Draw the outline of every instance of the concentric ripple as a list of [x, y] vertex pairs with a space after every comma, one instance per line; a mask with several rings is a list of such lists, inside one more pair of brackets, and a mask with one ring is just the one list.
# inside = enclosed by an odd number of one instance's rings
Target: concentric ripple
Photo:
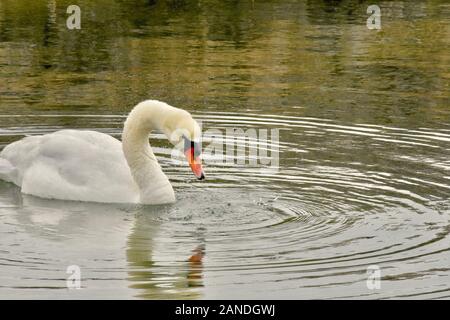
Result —
[[[279, 168], [249, 161], [245, 163], [217, 162], [217, 157], [205, 155], [207, 181], [197, 182], [186, 167], [171, 160], [172, 149], [159, 133], [152, 136], [151, 142], [163, 167], [175, 186], [178, 200], [176, 204], [164, 206], [106, 205], [45, 200], [21, 195], [16, 187], [1, 183], [0, 215], [2, 239], [0, 262], [7, 273], [2, 276], [2, 291], [12, 295], [32, 295], [37, 290], [51, 296], [65, 288], [65, 266], [73, 264], [80, 265], [85, 275], [83, 297], [105, 294], [105, 285], [121, 295], [148, 298], [353, 298], [357, 297], [384, 298], [400, 297], [444, 298], [450, 296], [450, 222], [450, 192], [449, 131], [424, 128], [407, 129], [365, 124], [339, 123], [326, 119], [275, 115], [205, 112], [194, 115], [202, 122], [204, 133], [211, 129], [223, 134], [224, 148], [270, 148], [276, 145], [279, 150]], [[2, 128], [0, 135], [5, 144], [28, 134], [40, 134], [56, 130], [63, 119], [81, 115], [22, 116], [23, 127]], [[119, 137], [124, 116], [88, 116], [83, 119], [84, 128], [94, 128]], [[279, 129], [279, 142], [262, 136], [250, 138], [225, 136], [227, 128]], [[373, 291], [367, 288], [367, 267], [372, 265], [380, 267], [382, 289]], [[36, 126], [44, 116], [47, 126]]]

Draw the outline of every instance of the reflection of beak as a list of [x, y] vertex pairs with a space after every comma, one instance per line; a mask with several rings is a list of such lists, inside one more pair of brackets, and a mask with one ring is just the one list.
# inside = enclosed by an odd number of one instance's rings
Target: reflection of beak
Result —
[[192, 171], [196, 177], [200, 180], [206, 179], [205, 178], [204, 173], [202, 168], [202, 164], [200, 156], [195, 156], [194, 153], [194, 148], [190, 147], [185, 150], [185, 155], [187, 159]]

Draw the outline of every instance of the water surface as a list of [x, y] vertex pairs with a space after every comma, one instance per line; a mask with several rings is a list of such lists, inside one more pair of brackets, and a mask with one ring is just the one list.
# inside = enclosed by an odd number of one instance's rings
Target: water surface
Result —
[[[171, 162], [171, 147], [161, 134], [153, 134], [151, 142], [163, 168], [176, 188], [177, 203], [163, 206], [115, 205], [48, 200], [22, 195], [17, 187], [0, 181], [0, 298], [126, 298], [164, 299], [265, 298], [450, 298], [450, 106], [449, 102], [450, 54], [450, 7], [447, 1], [382, 1], [382, 30], [367, 30], [367, 2], [352, 1], [78, 1], [82, 11], [82, 30], [68, 31], [65, 26], [66, 9], [70, 1], [0, 1], [0, 148], [25, 136], [47, 133], [66, 128], [99, 130], [119, 138], [129, 108], [145, 98], [159, 99], [190, 111], [206, 131], [212, 129], [222, 132], [229, 128], [279, 129], [279, 171], [267, 170], [263, 165], [218, 163], [206, 158], [207, 181], [196, 181], [186, 166]], [[66, 289], [66, 267], [78, 264], [82, 274], [82, 290]], [[381, 290], [368, 290], [366, 269], [373, 264], [381, 269]]]

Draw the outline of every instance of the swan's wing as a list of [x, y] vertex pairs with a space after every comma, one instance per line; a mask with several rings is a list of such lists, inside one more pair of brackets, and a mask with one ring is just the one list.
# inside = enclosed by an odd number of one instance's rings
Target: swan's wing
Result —
[[122, 152], [121, 143], [116, 139], [108, 135], [92, 131], [63, 130], [54, 133], [35, 137], [28, 137], [12, 144], [3, 150], [1, 157], [7, 159], [18, 171], [18, 183], [22, 188], [22, 192], [42, 197], [59, 199], [104, 202], [138, 202], [138, 190], [132, 178], [127, 164]]
[[[42, 136], [28, 136], [20, 140], [10, 144], [5, 147], [0, 154], [0, 159], [2, 159], [4, 170], [6, 177], [0, 177], [4, 180], [15, 183], [16, 185], [21, 186], [23, 178], [23, 174], [26, 170], [32, 163], [36, 156], [38, 147], [40, 143]], [[8, 170], [10, 173], [14, 172], [14, 175], [7, 174]], [[9, 163], [9, 169], [7, 168]]]
[[3, 180], [17, 184], [17, 180], [18, 172], [16, 168], [6, 159], [0, 158], [0, 179]]

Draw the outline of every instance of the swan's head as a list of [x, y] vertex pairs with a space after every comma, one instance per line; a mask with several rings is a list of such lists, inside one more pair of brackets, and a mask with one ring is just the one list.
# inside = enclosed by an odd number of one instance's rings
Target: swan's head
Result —
[[199, 180], [203, 180], [205, 177], [202, 166], [200, 136], [201, 138], [201, 130], [199, 125], [192, 117], [190, 113], [181, 109], [176, 109], [177, 111], [169, 117], [164, 126], [163, 130], [171, 143], [175, 146], [181, 147], [193, 173]]

